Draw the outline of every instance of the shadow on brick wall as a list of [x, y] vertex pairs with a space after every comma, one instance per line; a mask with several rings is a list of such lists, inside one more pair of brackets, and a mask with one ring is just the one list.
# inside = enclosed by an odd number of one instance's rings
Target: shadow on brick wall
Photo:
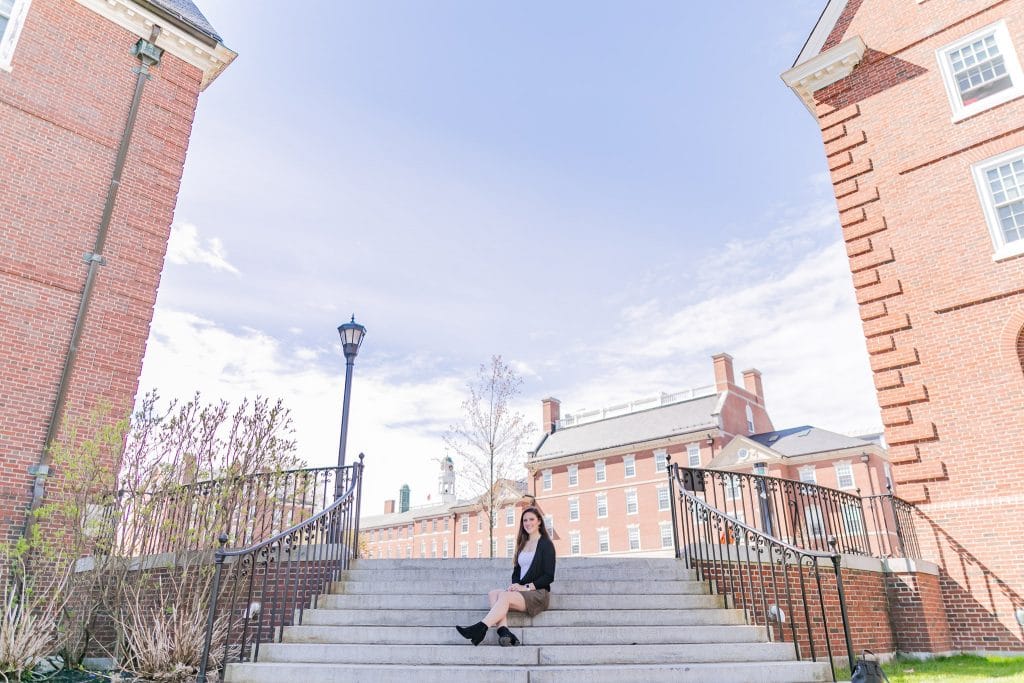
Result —
[[898, 58], [892, 55], [868, 48], [860, 62], [850, 75], [816, 92], [815, 97], [817, 102], [829, 105], [837, 109], [862, 101], [891, 88], [911, 80], [927, 72], [927, 68]]

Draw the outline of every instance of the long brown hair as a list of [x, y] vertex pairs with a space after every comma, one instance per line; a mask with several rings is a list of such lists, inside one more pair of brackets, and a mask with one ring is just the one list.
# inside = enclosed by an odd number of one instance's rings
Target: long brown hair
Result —
[[532, 513], [538, 520], [538, 525], [539, 532], [542, 537], [550, 539], [543, 516], [540, 512], [537, 507], [530, 506], [523, 509], [520, 517], [520, 521], [515, 552], [513, 556], [513, 565], [517, 564], [519, 555], [529, 539], [529, 535], [525, 530], [523, 524], [523, 516], [528, 513]]

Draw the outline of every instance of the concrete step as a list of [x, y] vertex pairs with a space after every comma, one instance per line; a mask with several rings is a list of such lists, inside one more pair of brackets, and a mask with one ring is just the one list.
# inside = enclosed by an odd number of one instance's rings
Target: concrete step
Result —
[[[511, 566], [506, 564], [500, 568], [487, 567], [469, 568], [451, 568], [443, 565], [433, 568], [350, 569], [343, 571], [339, 578], [343, 580], [394, 581], [403, 582], [425, 580], [459, 580], [474, 579], [494, 581], [500, 584], [510, 582], [512, 571]], [[687, 569], [680, 563], [676, 566], [668, 566], [638, 571], [625, 567], [611, 566], [564, 568], [559, 561], [556, 570], [556, 581], [577, 580], [696, 580], [696, 572]]]
[[[547, 611], [533, 618], [521, 613], [510, 613], [508, 617], [510, 626], [573, 626], [670, 626], [737, 625], [745, 624], [742, 611], [735, 609], [711, 608], [687, 610], [670, 609], [620, 610], [569, 610]], [[486, 612], [486, 607], [460, 610], [440, 609], [398, 610], [354, 609], [346, 610], [324, 609], [305, 610], [302, 619], [302, 625], [343, 626], [434, 626], [450, 627], [455, 624], [468, 625], [480, 620]]]
[[[479, 558], [411, 559], [356, 559], [350, 565], [350, 570], [429, 569], [487, 570], [489, 568], [510, 573], [512, 565], [512, 558]], [[670, 558], [558, 557], [557, 562], [557, 572], [579, 569], [593, 570], [609, 568], [645, 576], [652, 569], [674, 569], [686, 566], [682, 561]]]
[[[331, 592], [337, 594], [445, 594], [450, 595], [459, 594], [486, 595], [491, 589], [508, 587], [507, 576], [505, 582], [496, 582], [488, 580], [425, 579], [407, 582], [375, 580], [349, 580], [333, 582]], [[634, 578], [615, 580], [558, 580], [552, 588], [560, 595], [579, 594], [705, 594], [709, 591], [706, 582], [674, 580], [648, 580], [638, 581]]]
[[769, 666], [759, 663], [684, 663], [657, 665], [512, 667], [508, 666], [441, 666], [429, 668], [378, 664], [356, 665], [267, 663], [232, 664], [227, 667], [225, 683], [280, 683], [284, 681], [301, 681], [305, 683], [425, 683], [481, 682], [494, 683], [709, 683], [814, 683], [831, 680], [828, 664], [821, 662], [775, 662]]
[[[723, 597], [719, 595], [654, 594], [632, 595], [585, 594], [565, 595], [555, 592], [550, 595], [550, 610], [597, 609], [607, 610], [628, 609], [694, 609], [724, 607]], [[469, 610], [478, 609], [489, 610], [487, 595], [414, 594], [380, 595], [327, 594], [320, 596], [317, 607], [324, 609], [372, 609], [381, 610], [394, 609], [411, 610], [436, 608]]]
[[475, 647], [465, 640], [462, 645], [405, 645], [400, 647], [383, 645], [282, 643], [263, 644], [260, 649], [260, 662], [286, 662], [303, 663], [433, 665], [456, 666], [466, 665], [481, 666], [511, 665], [519, 666], [641, 664], [755, 662], [789, 661], [794, 659], [794, 649], [790, 643], [720, 643], [710, 648], [706, 644], [644, 645], [554, 645], [507, 647]]
[[[589, 626], [573, 628], [528, 626], [511, 628], [524, 645], [619, 644], [657, 644], [766, 642], [767, 634], [765, 627], [726, 625], [704, 625], [700, 626]], [[294, 643], [405, 645], [460, 645], [466, 642], [450, 624], [441, 626], [316, 626], [307, 625], [284, 627], [283, 642]], [[497, 643], [497, 635], [491, 628], [484, 643]]]

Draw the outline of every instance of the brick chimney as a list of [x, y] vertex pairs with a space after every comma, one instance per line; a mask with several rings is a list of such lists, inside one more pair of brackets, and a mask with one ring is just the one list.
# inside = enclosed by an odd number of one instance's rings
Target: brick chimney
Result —
[[735, 386], [735, 381], [732, 356], [727, 353], [723, 352], [712, 356], [714, 368], [716, 391], [721, 392], [726, 391], [731, 386]]
[[393, 514], [395, 511], [395, 499], [391, 499], [384, 502], [384, 514]]
[[761, 405], [764, 405], [764, 400], [762, 380], [762, 375], [760, 371], [756, 369], [750, 369], [742, 371], [743, 380], [745, 389], [750, 393], [755, 395]]
[[555, 431], [557, 422], [560, 418], [560, 401], [552, 397], [542, 399], [542, 423], [544, 432], [550, 434]]

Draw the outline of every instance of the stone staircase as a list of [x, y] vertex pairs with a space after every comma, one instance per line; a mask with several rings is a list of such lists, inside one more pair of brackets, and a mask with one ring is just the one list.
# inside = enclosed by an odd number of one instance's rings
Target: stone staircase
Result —
[[768, 642], [765, 628], [745, 625], [741, 610], [724, 608], [722, 596], [713, 596], [678, 560], [670, 559], [559, 558], [550, 610], [532, 619], [522, 614], [509, 616], [510, 626], [523, 643], [518, 647], [499, 647], [493, 628], [477, 648], [456, 633], [454, 624], [468, 625], [480, 620], [488, 608], [487, 590], [508, 585], [511, 569], [509, 559], [357, 560], [328, 594], [321, 597], [316, 609], [306, 610], [301, 625], [284, 628], [283, 642], [262, 645], [258, 662], [228, 665], [225, 683], [423, 683], [460, 681], [498, 683], [596, 683], [713, 681], [717, 683], [796, 683], [831, 680], [828, 663], [796, 662], [792, 644]]

